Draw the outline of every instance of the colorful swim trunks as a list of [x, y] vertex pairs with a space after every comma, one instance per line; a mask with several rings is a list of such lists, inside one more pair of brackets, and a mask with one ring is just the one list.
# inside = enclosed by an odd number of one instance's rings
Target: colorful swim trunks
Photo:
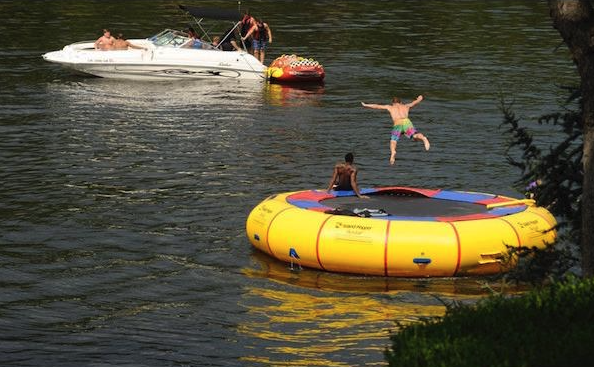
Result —
[[413, 135], [417, 133], [417, 131], [410, 120], [410, 119], [406, 118], [401, 121], [401, 124], [394, 125], [392, 130], [391, 137], [391, 141], [398, 141], [403, 133], [407, 138], [411, 139]]

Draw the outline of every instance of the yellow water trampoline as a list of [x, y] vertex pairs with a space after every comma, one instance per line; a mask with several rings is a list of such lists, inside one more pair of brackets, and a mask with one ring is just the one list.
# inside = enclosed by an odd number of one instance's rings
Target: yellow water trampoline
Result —
[[335, 272], [404, 277], [445, 277], [495, 274], [507, 270], [510, 264], [505, 258], [509, 247], [533, 247], [542, 248], [556, 240], [556, 219], [544, 208], [536, 206], [534, 201], [484, 193], [401, 187], [381, 187], [360, 190], [370, 198], [359, 198], [351, 191], [333, 191], [311, 190], [277, 194], [269, 197], [256, 206], [247, 218], [246, 227], [247, 236], [254, 247], [277, 259], [300, 266]]

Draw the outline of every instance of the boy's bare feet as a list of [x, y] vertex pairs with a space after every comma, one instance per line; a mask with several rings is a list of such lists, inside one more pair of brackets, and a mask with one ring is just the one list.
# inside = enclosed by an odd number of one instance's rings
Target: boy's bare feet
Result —
[[426, 138], [424, 141], [425, 150], [428, 151], [430, 148], [430, 144], [428, 140]]

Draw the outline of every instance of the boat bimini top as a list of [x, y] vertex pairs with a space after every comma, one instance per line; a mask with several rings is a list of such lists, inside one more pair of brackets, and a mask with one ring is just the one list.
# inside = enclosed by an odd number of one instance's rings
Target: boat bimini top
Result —
[[[204, 19], [226, 20], [233, 22], [233, 27], [225, 34], [221, 38], [219, 45], [213, 47], [219, 49], [221, 46], [230, 35], [233, 32], [241, 25], [241, 15], [239, 10], [232, 10], [204, 7], [199, 7], [179, 5], [179, 8], [183, 11], [192, 16], [196, 24], [200, 29], [203, 37], [212, 44], [212, 40], [207, 30], [203, 26]], [[243, 48], [246, 49], [245, 43], [241, 40]]]

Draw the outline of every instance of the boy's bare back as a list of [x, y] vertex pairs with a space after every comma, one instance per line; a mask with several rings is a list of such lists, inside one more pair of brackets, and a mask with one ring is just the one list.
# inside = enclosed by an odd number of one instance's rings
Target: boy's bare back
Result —
[[393, 121], [394, 125], [396, 125], [401, 124], [404, 119], [408, 118], [408, 116], [410, 108], [406, 105], [398, 103], [391, 105], [387, 105], [387, 109], [389, 112]]
[[403, 120], [408, 118], [409, 110], [417, 104], [423, 100], [423, 95], [418, 95], [417, 99], [408, 104], [404, 104], [398, 101], [394, 101], [393, 104], [388, 105], [370, 104], [365, 103], [361, 102], [362, 106], [374, 109], [383, 109], [387, 110], [390, 114], [394, 125], [402, 124]]
[[423, 100], [423, 96], [419, 95], [415, 100], [407, 104], [403, 104], [398, 96], [393, 98], [392, 104], [388, 105], [372, 104], [361, 102], [362, 106], [373, 109], [383, 110], [387, 110], [390, 114], [393, 124], [390, 141], [390, 164], [394, 165], [395, 162], [397, 142], [402, 134], [415, 141], [422, 141], [424, 144], [425, 150], [429, 150], [430, 146], [429, 140], [422, 134], [416, 131], [412, 123], [408, 118], [409, 110]]

